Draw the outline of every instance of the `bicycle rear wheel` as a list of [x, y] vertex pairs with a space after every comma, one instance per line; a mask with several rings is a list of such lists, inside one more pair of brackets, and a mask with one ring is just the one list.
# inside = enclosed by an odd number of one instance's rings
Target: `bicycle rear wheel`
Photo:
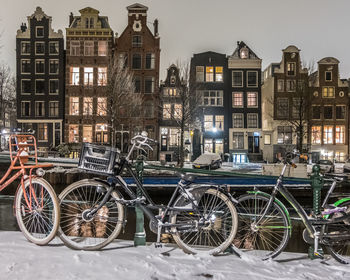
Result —
[[234, 240], [233, 244], [244, 252], [258, 257], [264, 260], [275, 257], [282, 252], [288, 242], [291, 232], [291, 228], [288, 217], [280, 206], [275, 202], [273, 202], [269, 210], [259, 224], [255, 224], [260, 219], [268, 204], [270, 198], [258, 194], [244, 195], [238, 199], [237, 207], [239, 222], [237, 234]]
[[60, 215], [60, 210], [57, 197], [51, 185], [45, 180], [41, 178], [32, 178], [30, 188], [30, 180], [26, 180], [24, 183], [25, 194], [21, 185], [20, 185], [15, 198], [15, 209], [16, 217], [19, 227], [26, 238], [30, 241], [38, 245], [45, 245], [51, 241], [55, 236], [59, 225]]
[[[350, 264], [350, 238], [342, 238], [342, 236], [349, 236], [350, 232], [350, 218], [343, 221], [335, 224], [330, 224], [325, 226], [324, 232], [329, 238], [326, 237], [332, 245], [329, 246], [325, 245], [327, 251], [339, 262], [345, 264]], [[350, 201], [347, 201], [337, 206], [340, 207], [347, 207], [346, 211], [333, 214], [330, 218], [338, 218], [346, 213], [350, 213]], [[337, 240], [336, 236], [341, 237]], [[332, 237], [333, 234], [333, 239]]]
[[234, 205], [226, 195], [217, 189], [199, 187], [191, 190], [191, 193], [198, 203], [198, 208], [192, 207], [191, 201], [183, 196], [179, 196], [173, 206], [182, 210], [177, 210], [170, 218], [171, 223], [176, 225], [171, 229], [174, 240], [185, 253], [194, 254], [204, 251], [212, 255], [216, 255], [222, 252], [228, 248], [232, 242], [237, 230], [237, 213]]
[[114, 240], [119, 234], [124, 223], [124, 206], [120, 203], [112, 199], [120, 199], [120, 195], [116, 191], [112, 191], [110, 199], [90, 218], [84, 217], [84, 212], [97, 208], [102, 201], [109, 186], [98, 181], [85, 179], [72, 184], [65, 189], [59, 196], [61, 208], [61, 218], [60, 227], [58, 231], [59, 236], [66, 246], [72, 249], [81, 250], [97, 250], [102, 248]]

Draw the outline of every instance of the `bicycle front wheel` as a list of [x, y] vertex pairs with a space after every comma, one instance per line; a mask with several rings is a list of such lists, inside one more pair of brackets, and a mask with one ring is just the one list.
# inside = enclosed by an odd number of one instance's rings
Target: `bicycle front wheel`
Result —
[[31, 184], [29, 179], [24, 182], [24, 192], [22, 186], [20, 185], [15, 198], [15, 212], [18, 225], [25, 237], [30, 241], [38, 245], [45, 245], [51, 241], [55, 236], [59, 225], [60, 215], [60, 210], [57, 197], [51, 185], [45, 180], [41, 178], [31, 178]]
[[235, 206], [227, 196], [219, 190], [211, 188], [199, 187], [191, 190], [190, 192], [197, 202], [197, 207], [193, 207], [191, 201], [183, 196], [179, 196], [174, 205], [176, 209], [170, 219], [171, 223], [175, 225], [171, 229], [175, 241], [178, 245], [185, 253], [194, 254], [204, 251], [211, 255], [216, 255], [224, 251], [231, 245], [237, 230], [237, 212]]
[[120, 199], [120, 195], [116, 191], [112, 191], [110, 198], [92, 217], [88, 217], [84, 214], [100, 206], [109, 186], [106, 184], [93, 180], [86, 179], [72, 184], [65, 189], [59, 196], [61, 208], [61, 219], [59, 231], [59, 236], [66, 246], [72, 249], [81, 250], [97, 250], [102, 248], [114, 240], [120, 232], [124, 223], [124, 207], [120, 202], [116, 202], [115, 199]]
[[[239, 222], [238, 231], [233, 243], [235, 246], [245, 252], [258, 257], [264, 260], [275, 257], [282, 252], [288, 242], [291, 232], [291, 226], [288, 218], [284, 210], [274, 201], [267, 212], [265, 216], [261, 219], [262, 215], [265, 211], [268, 205], [270, 198], [257, 194], [251, 195], [243, 195], [238, 200], [237, 209]], [[260, 219], [261, 221], [257, 223]]]

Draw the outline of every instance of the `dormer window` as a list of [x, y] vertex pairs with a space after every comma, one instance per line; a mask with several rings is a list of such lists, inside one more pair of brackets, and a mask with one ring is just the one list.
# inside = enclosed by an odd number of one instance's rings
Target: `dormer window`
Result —
[[287, 75], [290, 76], [295, 76], [295, 63], [288, 63], [287, 66]]
[[85, 28], [94, 28], [94, 18], [86, 18], [85, 21]]
[[249, 51], [247, 47], [245, 47], [240, 50], [240, 55], [241, 59], [247, 59], [249, 56]]
[[325, 74], [325, 81], [332, 81], [332, 71], [326, 71]]

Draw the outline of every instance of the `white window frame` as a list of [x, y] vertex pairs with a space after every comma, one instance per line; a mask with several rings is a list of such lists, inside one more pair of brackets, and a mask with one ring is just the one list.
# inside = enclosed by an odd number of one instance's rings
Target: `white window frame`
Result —
[[[258, 108], [259, 101], [258, 98], [259, 98], [258, 96], [258, 92], [250, 92], [250, 91], [246, 93], [247, 99], [247, 108]], [[254, 105], [249, 105], [249, 97], [248, 99], [249, 95], [250, 94], [255, 94], [256, 105], [252, 106]]]
[[[86, 40], [88, 41], [84, 41], [84, 56], [93, 56], [95, 55], [94, 50], [94, 41], [92, 40]], [[92, 49], [92, 54], [91, 52]]]
[[[44, 83], [44, 88], [45, 86], [45, 79], [35, 79], [35, 95], [45, 95], [45, 92], [42, 93], [37, 93], [37, 81], [43, 81]], [[43, 90], [45, 91], [45, 89]]]
[[[242, 92], [232, 92], [232, 107], [235, 108], [243, 108], [244, 106], [244, 93]], [[242, 98], [241, 97], [242, 103], [242, 105], [235, 105], [235, 93], [237, 93], [241, 94]]]
[[[77, 40], [73, 40], [71, 41], [70, 42], [70, 56], [80, 56], [81, 52], [81, 42]], [[75, 46], [73, 45], [76, 44]], [[74, 48], [74, 52], [73, 50]], [[77, 51], [79, 52], [76, 52]]]
[[[233, 113], [232, 116], [232, 128], [244, 128], [244, 114], [242, 113]], [[241, 116], [241, 125], [239, 126], [238, 127], [236, 123], [235, 125], [235, 116]]]
[[[244, 78], [243, 71], [232, 71], [232, 87], [243, 87], [244, 82]], [[234, 85], [234, 73], [241, 73], [241, 77], [242, 77], [241, 81], [241, 85]]]
[[[45, 101], [35, 101], [35, 117], [45, 117]], [[39, 104], [39, 103], [43, 104], [42, 107], [43, 114], [42, 115], [38, 115], [38, 111], [37, 104]]]
[[[36, 26], [35, 31], [35, 38], [44, 38], [45, 32], [44, 26]], [[38, 33], [37, 33], [39, 29], [42, 29], [43, 33], [43, 35], [42, 36], [38, 36]]]
[[[53, 75], [58, 74], [59, 74], [59, 68], [60, 64], [59, 66], [59, 60], [57, 59], [50, 59], [49, 62], [49, 74], [55, 74]], [[57, 72], [53, 73], [52, 71], [51, 73], [51, 63], [52, 61], [56, 61], [57, 63], [58, 68], [57, 66]]]
[[[39, 74], [40, 75], [45, 74], [45, 59], [35, 59], [35, 74]], [[43, 69], [43, 72], [37, 72], [37, 62], [43, 62], [43, 67], [44, 65]]]
[[[60, 48], [59, 43], [59, 41], [50, 41], [49, 44], [49, 54], [52, 55], [59, 55]], [[55, 53], [51, 52], [51, 44], [57, 44], [58, 48], [57, 53]]]
[[[39, 41], [40, 42], [35, 42], [35, 55], [45, 55], [45, 42]], [[37, 44], [43, 44], [44, 45], [44, 49], [43, 53], [37, 53]]]
[[[31, 42], [29, 41], [21, 41], [21, 55], [30, 55], [31, 53]], [[29, 44], [30, 47], [30, 51], [26, 53], [24, 52], [23, 51], [23, 44]]]
[[[30, 117], [31, 115], [31, 101], [21, 101], [21, 116], [24, 117]], [[24, 103], [28, 103], [29, 105], [29, 113], [28, 115], [24, 115], [23, 112], [22, 108], [23, 110], [23, 105]]]
[[[49, 117], [58, 117], [59, 115], [59, 101], [49, 101], [49, 109], [48, 107], [49, 111]], [[52, 115], [51, 112], [51, 105], [53, 104], [57, 104], [57, 114]], [[55, 108], [56, 110], [56, 107]]]
[[[259, 121], [258, 114], [256, 113], [248, 113], [247, 116], [247, 128], [258, 128], [259, 126]], [[256, 126], [250, 126], [249, 123], [249, 117], [251, 116], [256, 116]]]
[[21, 95], [31, 95], [31, 92], [23, 92], [23, 81], [27, 81], [31, 82], [31, 79], [21, 79]]
[[[258, 71], [247, 71], [246, 74], [246, 83], [248, 88], [253, 87], [258, 87]], [[254, 85], [249, 85], [249, 81], [248, 77], [249, 73], [254, 73], [252, 72], [256, 73], [256, 84]]]
[[[58, 95], [59, 93], [59, 80], [57, 79], [49, 79], [49, 94], [52, 95]], [[58, 85], [57, 92], [53, 93], [52, 91], [51, 93], [51, 81], [57, 81], [58, 83]]]
[[31, 61], [30, 59], [21, 59], [21, 66], [19, 67], [21, 67], [20, 71], [21, 69], [21, 74], [31, 74], [31, 72], [24, 72], [22, 71], [23, 69], [22, 65], [23, 67], [23, 61], [29, 61], [29, 66]]
[[[100, 40], [99, 42], [98, 40], [98, 56], [107, 56], [108, 54], [108, 41], [104, 40]], [[105, 50], [104, 51], [100, 51], [100, 47], [104, 46], [103, 45], [105, 46]]]

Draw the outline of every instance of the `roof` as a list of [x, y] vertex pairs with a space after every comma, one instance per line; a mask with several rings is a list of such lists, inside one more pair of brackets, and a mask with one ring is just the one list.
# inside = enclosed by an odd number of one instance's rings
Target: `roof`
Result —
[[136, 4], [133, 4], [129, 6], [127, 6], [127, 10], [129, 11], [131, 10], [136, 11], [134, 10], [143, 11], [147, 11], [148, 9], [148, 7], [143, 5], [139, 3], [134, 3]]
[[289, 46], [281, 51], [289, 53], [294, 52], [298, 52], [301, 50], [299, 49], [295, 46], [293, 45], [289, 45]]
[[333, 57], [326, 57], [324, 58], [319, 61], [318, 60], [318, 64], [339, 64], [339, 60]]
[[240, 59], [241, 59], [240, 54], [240, 50], [244, 48], [247, 48], [249, 51], [249, 58], [247, 59], [260, 59], [252, 50], [252, 49], [247, 46], [244, 41], [238, 41], [237, 44], [237, 46], [233, 53], [231, 57], [233, 58]]

